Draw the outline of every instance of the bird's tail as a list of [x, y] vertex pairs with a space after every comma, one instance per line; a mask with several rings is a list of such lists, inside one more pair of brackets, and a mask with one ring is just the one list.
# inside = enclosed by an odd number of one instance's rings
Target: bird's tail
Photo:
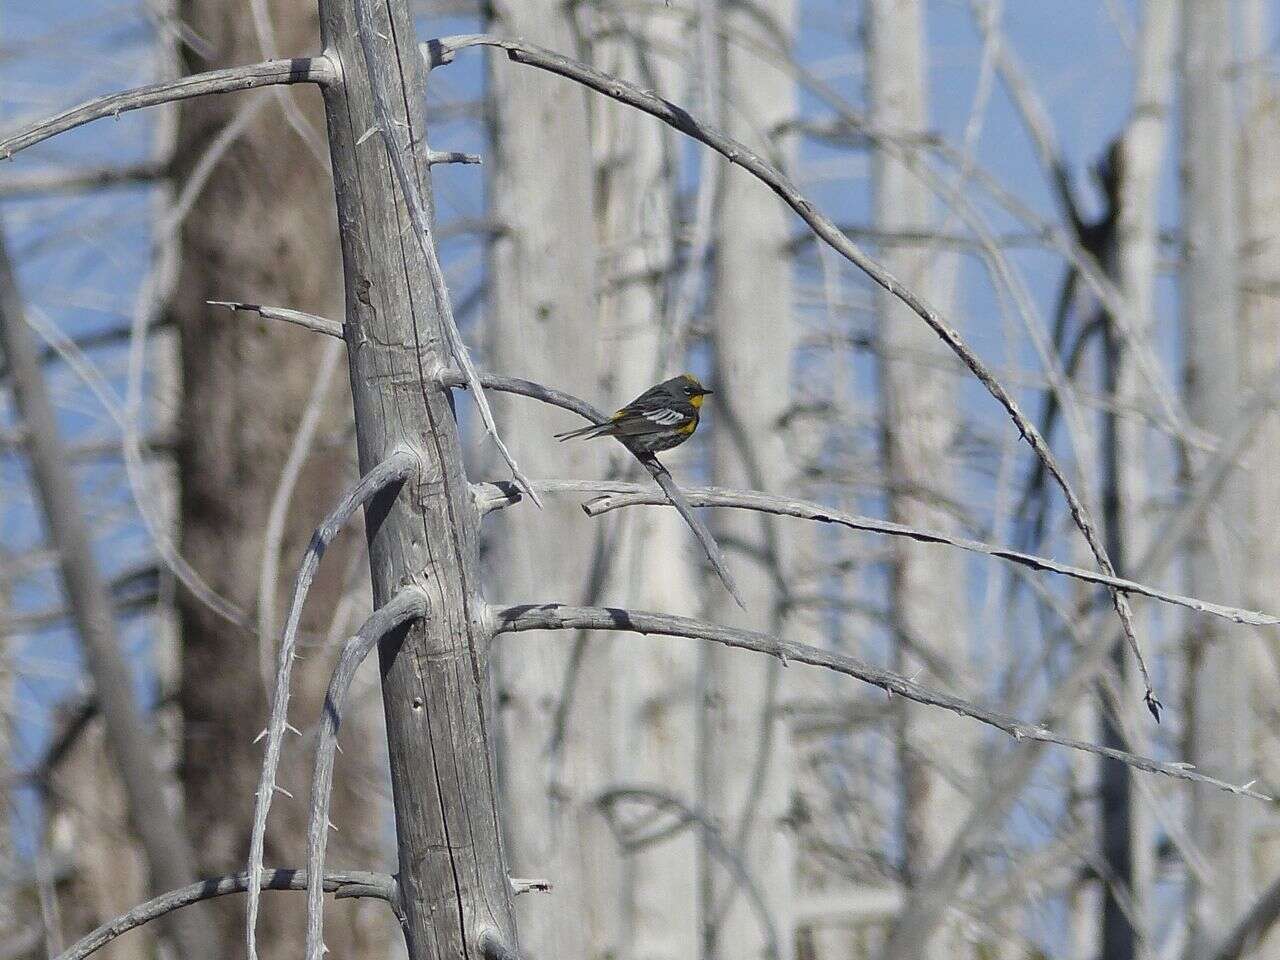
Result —
[[609, 423], [598, 425], [594, 424], [581, 428], [556, 434], [554, 437], [562, 442], [569, 439], [580, 438], [584, 438], [588, 439], [604, 435], [610, 432], [613, 425]]

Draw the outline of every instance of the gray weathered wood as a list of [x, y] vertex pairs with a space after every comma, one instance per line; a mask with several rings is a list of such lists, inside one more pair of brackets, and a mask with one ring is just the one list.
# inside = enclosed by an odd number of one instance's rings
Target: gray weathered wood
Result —
[[[962, 417], [957, 380], [948, 376], [921, 376], [921, 358], [945, 364], [946, 348], [888, 293], [877, 295], [882, 461], [885, 469], [889, 510], [894, 520], [947, 533], [958, 532], [959, 522], [941, 503], [947, 492], [958, 488], [954, 452], [961, 443]], [[932, 869], [962, 825], [967, 805], [965, 784], [974, 771], [976, 739], [941, 716], [904, 701], [897, 704], [895, 731], [903, 805], [900, 823], [904, 873], [908, 884]], [[965, 677], [968, 673], [968, 586], [965, 565], [957, 554], [941, 555], [909, 541], [898, 541], [889, 578], [891, 611], [896, 636], [895, 663], [904, 672], [929, 676], [932, 672], [901, 638], [911, 637], [928, 644], [933, 663], [947, 667], [933, 682]], [[864, 13], [869, 119], [873, 126], [903, 137], [921, 137], [930, 125], [924, 5], [920, 0], [870, 0]], [[874, 223], [881, 231], [927, 233], [937, 218], [929, 186], [882, 144], [873, 156]], [[954, 299], [956, 258], [927, 241], [915, 243], [881, 243], [881, 259], [907, 282], [944, 306]], [[974, 950], [952, 922], [921, 947], [920, 957], [964, 958]]]
[[[1185, 342], [1186, 406], [1196, 425], [1222, 437], [1228, 434], [1239, 412], [1240, 388], [1238, 257], [1238, 199], [1236, 195], [1236, 121], [1232, 90], [1233, 57], [1230, 3], [1225, 0], [1183, 0], [1183, 94], [1182, 145], [1186, 264], [1181, 293]], [[1227, 642], [1219, 625], [1200, 618], [1188, 632], [1188, 698], [1187, 755], [1193, 763], [1214, 763], [1230, 777], [1251, 777], [1248, 652], [1242, 643]], [[1249, 905], [1253, 873], [1249, 810], [1223, 803], [1212, 792], [1196, 787], [1191, 794], [1190, 825], [1192, 836], [1203, 852], [1209, 873], [1207, 880], [1191, 883], [1189, 914], [1191, 956], [1210, 949]], [[1244, 485], [1238, 476], [1226, 483], [1207, 517], [1188, 542], [1188, 574], [1193, 588], [1234, 600], [1241, 588], [1240, 549], [1229, 526], [1241, 519]], [[1192, 465], [1193, 477], [1203, 467]]]
[[[700, 851], [703, 957], [785, 960], [793, 954], [791, 913], [796, 877], [796, 835], [787, 822], [793, 800], [791, 747], [779, 705], [790, 679], [777, 662], [740, 656], [739, 652], [707, 645], [698, 651], [701, 718], [697, 804], [716, 820], [755, 878], [770, 926], [760, 924], [738, 878], [720, 862], [705, 830]], [[713, 220], [716, 251], [709, 279], [710, 334], [714, 355], [714, 425], [708, 444], [711, 477], [716, 484], [780, 493], [793, 484], [797, 471], [783, 424], [791, 404], [792, 364], [798, 328], [794, 307], [791, 260], [778, 254], [791, 236], [790, 213], [743, 168], [725, 168]], [[725, 130], [784, 170], [791, 160], [786, 136], [777, 134], [798, 113], [797, 90], [791, 74], [771, 62], [792, 56], [799, 6], [794, 0], [763, 0], [750, 8], [720, 2], [716, 20], [720, 74], [714, 108]], [[724, 510], [710, 518], [717, 537], [728, 545], [732, 567], [739, 572], [746, 607], [735, 611], [721, 595], [707, 598], [709, 618], [735, 626], [797, 632], [788, 599], [796, 527], [767, 516]], [[775, 944], [764, 933], [771, 927], [781, 932]]]
[[239, 91], [270, 85], [305, 83], [326, 84], [334, 78], [331, 62], [322, 57], [276, 60], [185, 76], [88, 101], [0, 141], [0, 158], [8, 159], [18, 152], [58, 134], [95, 120], [146, 107], [217, 93]]
[[[268, 812], [277, 786], [276, 780], [284, 735], [289, 728], [288, 709], [291, 692], [290, 683], [302, 611], [324, 552], [358, 509], [368, 503], [372, 498], [408, 477], [416, 465], [416, 457], [406, 448], [398, 448], [347, 492], [314, 533], [301, 563], [278, 654], [274, 691], [271, 700], [271, 714], [265, 734], [266, 744], [255, 804], [247, 871], [250, 877], [257, 877], [262, 870]], [[256, 958], [256, 924], [258, 908], [258, 888], [251, 884], [247, 890], [246, 907], [246, 942], [250, 960]]]
[[[433, 619], [413, 626], [402, 641], [383, 645], [380, 655], [399, 848], [399, 878], [409, 954], [415, 960], [477, 953], [485, 930], [515, 947], [511, 892], [504, 867], [489, 743], [486, 636], [480, 619], [477, 521], [465, 476], [451, 397], [431, 379], [450, 352], [423, 251], [408, 238], [414, 227], [397, 190], [382, 140], [364, 135], [377, 124], [370, 82], [383, 83], [396, 118], [415, 144], [426, 145], [423, 119], [425, 76], [404, 0], [379, 0], [373, 7], [379, 35], [373, 38], [372, 79], [359, 43], [351, 5], [341, 0], [321, 0], [322, 41], [341, 66], [342, 81], [324, 89], [346, 283], [346, 329], [361, 470], [366, 473], [402, 444], [418, 452], [422, 466], [396, 497], [377, 497], [366, 509], [375, 607], [383, 605], [404, 586], [415, 583], [430, 597]], [[405, 158], [429, 214], [433, 195], [421, 157]]]
[[[487, 66], [491, 107], [490, 214], [503, 228], [487, 247], [487, 359], [497, 373], [518, 373], [587, 397], [610, 397], [598, 312], [600, 246], [591, 239], [596, 190], [586, 92], [496, 61]], [[515, 873], [548, 876], [557, 884], [553, 895], [517, 904], [522, 940], [532, 957], [626, 955], [617, 894], [623, 878], [607, 827], [592, 805], [593, 797], [612, 779], [613, 681], [607, 642], [584, 635], [577, 644], [590, 655], [574, 657], [573, 643], [548, 635], [520, 645], [502, 644], [495, 656], [504, 828]], [[490, 521], [493, 592], [510, 600], [550, 590], [578, 598], [593, 580], [595, 530], [570, 503], [559, 502], [538, 513], [497, 517]], [[615, 448], [611, 442], [556, 444], [550, 437], [567, 423], [559, 411], [513, 398], [495, 398], [495, 413], [534, 477], [567, 470], [576, 476], [601, 474]], [[576, 48], [575, 25], [579, 12], [558, 0], [522, 0], [488, 5], [491, 27], [505, 36], [524, 36], [557, 49]]]
[[411, 586], [403, 589], [384, 605], [373, 612], [356, 634], [347, 640], [332, 675], [322, 710], [312, 781], [308, 833], [308, 878], [306, 954], [312, 960], [322, 960], [324, 858], [331, 823], [329, 817], [337, 740], [344, 704], [357, 670], [373, 649], [413, 620], [429, 616], [427, 598], [419, 588]]
[[[1137, 54], [1134, 98], [1130, 118], [1118, 147], [1118, 209], [1114, 255], [1116, 280], [1132, 313], [1127, 336], [1115, 319], [1108, 342], [1114, 349], [1113, 389], [1121, 411], [1147, 397], [1142, 356], [1154, 352], [1159, 236], [1157, 198], [1165, 159], [1169, 110], [1174, 84], [1177, 37], [1178, 0], [1148, 0], [1143, 6]], [[1150, 514], [1153, 486], [1150, 464], [1151, 431], [1139, 417], [1114, 415], [1116, 529], [1107, 532], [1124, 543], [1123, 555], [1115, 561], [1123, 573], [1129, 573], [1133, 558], [1147, 552], [1154, 527]], [[1110, 893], [1104, 906], [1119, 933], [1131, 922], [1139, 938], [1147, 938], [1153, 919], [1156, 854], [1154, 813], [1143, 797], [1125, 790], [1127, 813], [1116, 822], [1116, 847], [1127, 846], [1129, 865], [1127, 880], [1133, 917], [1124, 916], [1117, 898]], [[1128, 748], [1144, 752], [1149, 731], [1130, 725]], [[1154, 618], [1149, 610], [1138, 610], [1140, 632], [1150, 633]], [[1131, 670], [1127, 671], [1128, 687], [1137, 686]], [[1118, 779], [1122, 774], [1112, 764], [1109, 774]], [[1123, 859], [1126, 850], [1116, 849], [1117, 860]]]

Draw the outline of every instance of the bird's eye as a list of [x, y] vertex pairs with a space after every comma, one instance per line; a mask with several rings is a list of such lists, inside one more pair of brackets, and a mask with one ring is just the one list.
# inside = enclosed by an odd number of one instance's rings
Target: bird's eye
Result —
[[690, 386], [685, 387], [685, 393], [690, 396], [692, 396], [697, 393], [696, 388]]

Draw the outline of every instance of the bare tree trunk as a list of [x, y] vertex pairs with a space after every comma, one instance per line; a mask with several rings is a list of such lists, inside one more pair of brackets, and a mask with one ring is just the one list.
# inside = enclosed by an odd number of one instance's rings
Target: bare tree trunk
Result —
[[[1238, 225], [1236, 182], [1236, 131], [1231, 94], [1232, 51], [1230, 5], [1224, 0], [1183, 0], [1183, 148], [1186, 261], [1182, 290], [1186, 350], [1185, 365], [1187, 408], [1198, 425], [1217, 437], [1229, 434], [1240, 396]], [[1192, 617], [1188, 642], [1188, 759], [1195, 764], [1214, 765], [1225, 777], [1249, 779], [1251, 745], [1247, 648], [1215, 623]], [[1208, 879], [1191, 883], [1191, 955], [1200, 956], [1248, 906], [1251, 883], [1251, 809], [1196, 786], [1192, 788], [1191, 834], [1204, 853]], [[1241, 591], [1238, 536], [1232, 526], [1243, 521], [1241, 481], [1228, 480], [1206, 522], [1190, 541], [1188, 569], [1192, 590], [1233, 602]]]
[[[604, 356], [610, 358], [608, 395], [620, 401], [636, 396], [657, 380], [679, 371], [661, 369], [668, 345], [662, 334], [679, 286], [673, 280], [678, 152], [672, 134], [643, 115], [599, 97], [591, 102], [596, 178], [596, 233], [602, 264], [599, 330]], [[618, 784], [665, 790], [694, 801], [696, 647], [663, 643], [660, 638], [632, 637], [613, 659], [614, 677], [626, 675], [626, 683], [615, 683], [614, 775]], [[697, 955], [696, 853], [699, 831], [694, 824], [656, 843], [625, 848], [620, 897], [622, 920], [621, 957], [637, 960], [683, 960]], [[604, 599], [629, 606], [698, 614], [697, 573], [690, 559], [691, 537], [679, 516], [671, 510], [625, 511], [614, 527]], [[600, 4], [592, 24], [591, 61], [607, 72], [672, 95], [678, 92], [681, 70], [669, 51], [681, 48], [681, 22], [664, 11], [641, 18], [625, 3]], [[607, 811], [625, 844], [652, 832], [651, 806], [621, 800]], [[636, 472], [631, 459], [619, 448], [611, 453], [611, 463]], [[665, 458], [677, 472], [689, 457], [675, 452]]]
[[[576, 662], [573, 643], [550, 633], [500, 643], [495, 660], [500, 726], [500, 772], [507, 844], [514, 874], [549, 877], [555, 885], [551, 895], [518, 902], [522, 942], [530, 958], [589, 957], [618, 952], [618, 862], [606, 824], [593, 801], [613, 776], [612, 735], [615, 713], [610, 638], [580, 636]], [[554, 384], [579, 396], [624, 401], [602, 362], [609, 345], [597, 328], [596, 250], [592, 246], [594, 189], [586, 94], [557, 78], [515, 69], [497, 60], [489, 71], [493, 124], [491, 214], [500, 226], [489, 253], [488, 361], [493, 371]], [[586, 598], [593, 576], [593, 545], [598, 526], [570, 500], [561, 498], [539, 511], [505, 511], [492, 519], [488, 579], [497, 597], [524, 600], [534, 596]], [[552, 434], [578, 424], [566, 414], [520, 398], [496, 399], [498, 421], [523, 466], [534, 476], [594, 476], [602, 469], [608, 441], [555, 443]], [[577, 47], [569, 6], [547, 0], [494, 4], [492, 31], [572, 53]]]
[[356, 18], [347, 0], [320, 0], [321, 36], [326, 52], [338, 60], [340, 81], [324, 88], [346, 293], [346, 337], [361, 475], [366, 475], [398, 450], [413, 451], [420, 466], [403, 484], [376, 497], [365, 509], [374, 605], [379, 609], [411, 588], [427, 596], [428, 615], [382, 639], [379, 651], [398, 850], [397, 886], [409, 959], [519, 956], [510, 880], [506, 871], [490, 732], [487, 609], [480, 591], [479, 521], [465, 473], [452, 395], [430, 373], [463, 360], [446, 346], [458, 338], [430, 226], [435, 214], [424, 121], [426, 77], [407, 3], [402, 0], [355, 0]]
[[[703, 806], [744, 863], [747, 878], [736, 878], [704, 843], [702, 910], [704, 960], [729, 955], [756, 960], [776, 952], [782, 960], [792, 955], [792, 891], [795, 880], [793, 840], [785, 821], [791, 798], [790, 746], [778, 706], [783, 696], [783, 674], [777, 663], [753, 661], [732, 650], [704, 651], [706, 728], [702, 745]], [[785, 489], [790, 465], [782, 428], [790, 403], [791, 366], [794, 338], [791, 265], [786, 253], [790, 219], [775, 197], [736, 169], [724, 171], [716, 223], [716, 251], [712, 290], [716, 396], [712, 415], [711, 450], [713, 483], [774, 491]], [[719, 110], [723, 126], [736, 137], [785, 162], [786, 148], [770, 140], [780, 124], [796, 116], [794, 81], [775, 57], [790, 58], [797, 10], [792, 0], [768, 0], [749, 9], [722, 4], [722, 79]], [[715, 517], [717, 534], [726, 549], [748, 607], [739, 611], [716, 583], [708, 586], [710, 615], [719, 622], [771, 629], [781, 626], [786, 610], [783, 577], [789, 554], [785, 528], [771, 520], [729, 512]], [[761, 901], [764, 918], [752, 906], [753, 895]], [[743, 890], [748, 878], [755, 892]]]
[[[145, 853], [149, 884], [156, 892], [186, 884], [193, 876], [193, 852], [182, 829], [182, 816], [165, 795], [167, 777], [160, 763], [163, 752], [133, 693], [132, 675], [119, 642], [114, 610], [96, 558], [88, 522], [62, 442], [61, 433], [4, 240], [0, 234], [0, 337], [13, 385], [15, 404], [27, 437], [33, 481], [50, 547], [56, 552], [63, 590], [75, 624], [103, 723], [105, 740], [124, 790], [130, 826]], [[207, 924], [202, 917], [176, 917], [165, 925], [179, 948], [190, 957], [211, 956], [207, 942]]]
[[[236, 124], [240, 131], [202, 188], [180, 232], [180, 272], [169, 309], [180, 327], [183, 389], [180, 455], [182, 552], [215, 591], [252, 615], [264, 601], [281, 610], [293, 585], [291, 573], [317, 522], [355, 471], [345, 444], [333, 442], [350, 422], [349, 394], [339, 375], [324, 400], [319, 437], [297, 480], [282, 532], [279, 576], [273, 597], [259, 597], [265, 531], [281, 477], [327, 346], [314, 335], [274, 321], [205, 305], [208, 299], [282, 304], [326, 316], [341, 315], [343, 297], [332, 189], [323, 148], [323, 118], [316, 92], [287, 92], [200, 99], [182, 104], [176, 156], [180, 191], [197, 175], [209, 145]], [[185, 796], [192, 835], [198, 837], [201, 871], [218, 874], [244, 869], [262, 748], [255, 740], [267, 721], [265, 664], [274, 664], [276, 635], [259, 638], [228, 623], [185, 592], [180, 597], [182, 620], [181, 706], [183, 717]], [[360, 750], [344, 755], [334, 798], [334, 857], [339, 863], [371, 865], [387, 856], [380, 804], [370, 799], [369, 785], [386, 777], [380, 750]], [[248, 4], [183, 0], [179, 14], [210, 49], [208, 60], [187, 53], [191, 72], [263, 59], [263, 48]], [[307, 751], [295, 739], [287, 743], [280, 783], [300, 799], [279, 798], [267, 833], [267, 866], [305, 862]], [[329, 925], [328, 944], [341, 954], [373, 954], [385, 950], [392, 928], [377, 905], [339, 904]], [[343, 587], [342, 572], [360, 543], [352, 533], [331, 548], [302, 625], [303, 634], [325, 636]], [[314, 0], [275, 0], [267, 5], [280, 55], [304, 55], [319, 48]], [[296, 670], [292, 722], [305, 729], [316, 722], [331, 667], [331, 652], [315, 646]], [[266, 898], [259, 930], [269, 955], [298, 955], [302, 949], [304, 916], [296, 905]], [[243, 954], [243, 905], [224, 901], [201, 909], [216, 916], [220, 933], [216, 954], [228, 958]], [[367, 698], [362, 710], [352, 703], [345, 725], [363, 739], [381, 743], [376, 706]], [[294, 98], [293, 116], [304, 120], [321, 152], [305, 143], [282, 112], [283, 98]]]
[[[1241, 143], [1242, 252], [1241, 369], [1243, 391], [1247, 396], [1274, 383], [1280, 364], [1280, 302], [1275, 295], [1280, 286], [1280, 183], [1275, 176], [1275, 161], [1280, 152], [1280, 94], [1271, 75], [1270, 46], [1271, 18], [1264, 0], [1243, 0], [1240, 26], [1243, 117]], [[1280, 414], [1273, 391], [1272, 408], [1255, 435], [1247, 475], [1247, 519], [1245, 602], [1261, 605], [1274, 602], [1276, 584], [1280, 582], [1280, 497], [1276, 497], [1276, 477], [1280, 475]], [[1251, 707], [1257, 717], [1254, 748], [1257, 773], [1264, 782], [1275, 782], [1280, 773], [1280, 745], [1273, 721], [1276, 702], [1280, 702], [1280, 662], [1275, 655], [1274, 638], [1258, 634], [1249, 652], [1254, 678]], [[1253, 849], [1259, 889], [1267, 890], [1280, 874], [1280, 821], [1273, 815], [1260, 817]], [[1264, 939], [1256, 955], [1265, 960], [1280, 958], [1280, 935], [1273, 933]]]
[[[952, 379], [935, 374], [922, 375], [922, 361], [947, 365], [946, 348], [890, 295], [877, 294], [884, 458], [890, 514], [895, 521], [958, 533], [956, 521], [939, 504], [939, 498], [955, 487], [954, 448], [961, 423]], [[904, 701], [898, 701], [899, 759], [904, 791], [904, 877], [907, 883], [927, 873], [951, 842], [967, 811], [965, 776], [973, 768], [974, 746], [967, 728], [951, 724], [945, 716]], [[956, 554], [937, 552], [922, 544], [900, 541], [895, 547], [891, 602], [897, 641], [897, 668], [911, 675], [929, 676], [926, 661], [947, 663], [950, 670], [928, 681], [946, 687], [968, 672], [967, 592], [964, 565]], [[929, 127], [924, 7], [918, 0], [873, 0], [867, 5], [865, 33], [871, 123], [905, 137], [923, 134]], [[929, 189], [903, 164], [880, 149], [874, 157], [875, 227], [884, 233], [927, 234], [936, 221]], [[938, 304], [948, 302], [954, 282], [955, 258], [940, 254], [935, 246], [917, 243], [882, 246], [882, 258], [907, 284]], [[944, 932], [930, 943], [929, 955], [955, 957], [964, 942]], [[933, 656], [922, 659], [914, 646], [923, 645]]]
[[[1107, 342], [1111, 358], [1109, 390], [1115, 396], [1115, 412], [1110, 415], [1112, 448], [1108, 475], [1115, 488], [1107, 530], [1115, 548], [1111, 556], [1122, 576], [1133, 557], [1145, 556], [1150, 548], [1151, 465], [1155, 455], [1150, 432], [1140, 418], [1123, 412], [1137, 408], [1146, 392], [1136, 357], [1139, 351], [1150, 348], [1156, 326], [1155, 290], [1159, 243], [1157, 197], [1166, 144], [1168, 115], [1173, 86], [1178, 17], [1177, 0], [1148, 0], [1144, 7], [1139, 41], [1136, 86], [1130, 121], [1111, 160], [1118, 196], [1114, 254], [1104, 266], [1113, 274], [1129, 308], [1129, 326], [1136, 341], [1121, 341], [1112, 317]], [[1116, 791], [1115, 804], [1124, 806], [1110, 840], [1112, 855], [1108, 861], [1114, 875], [1117, 862], [1123, 864], [1132, 918], [1111, 895], [1104, 906], [1104, 957], [1120, 956], [1111, 940], [1127, 938], [1133, 955], [1132, 934], [1150, 944], [1150, 899], [1155, 878], [1155, 829], [1149, 803], [1130, 789], [1130, 773], [1107, 763], [1104, 777], [1125, 787]], [[1125, 650], [1117, 648], [1118, 675], [1129, 679], [1122, 702], [1136, 701], [1142, 690]], [[1147, 753], [1144, 724], [1131, 724], [1127, 748]], [[1152, 636], [1153, 619], [1141, 610], [1135, 612], [1142, 636]]]

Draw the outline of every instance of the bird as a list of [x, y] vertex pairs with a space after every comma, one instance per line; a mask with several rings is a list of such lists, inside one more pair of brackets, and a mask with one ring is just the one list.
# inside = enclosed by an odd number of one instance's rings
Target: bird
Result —
[[554, 435], [560, 442], [576, 438], [590, 439], [601, 436], [613, 436], [636, 452], [655, 453], [673, 448], [689, 439], [697, 428], [704, 397], [714, 393], [702, 385], [694, 375], [685, 373], [655, 385], [615, 412], [606, 423], [592, 425]]

